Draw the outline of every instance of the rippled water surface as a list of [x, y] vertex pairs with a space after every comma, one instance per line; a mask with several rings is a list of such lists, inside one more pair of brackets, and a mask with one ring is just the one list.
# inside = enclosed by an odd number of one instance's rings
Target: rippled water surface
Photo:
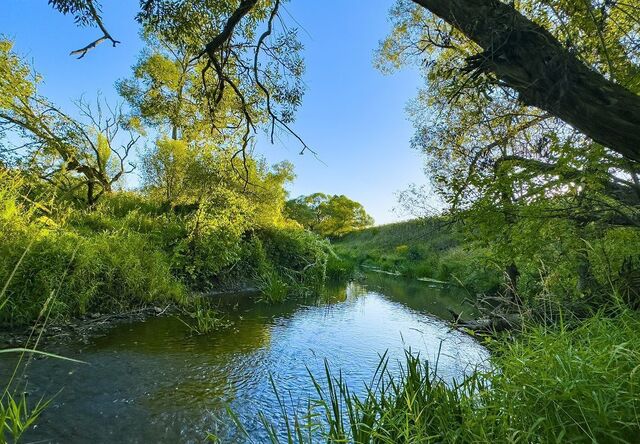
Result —
[[[201, 442], [209, 431], [218, 434], [224, 442], [241, 441], [226, 412], [227, 405], [243, 420], [256, 442], [263, 441], [256, 413], [262, 411], [277, 424], [280, 412], [270, 381], [270, 374], [289, 405], [302, 405], [315, 394], [307, 371], [322, 378], [326, 358], [333, 369], [340, 371], [356, 392], [373, 377], [382, 353], [387, 352], [393, 368], [407, 348], [433, 360], [441, 347], [438, 372], [444, 378], [460, 377], [465, 371], [486, 361], [488, 353], [470, 337], [449, 329], [437, 316], [448, 317], [447, 307], [460, 312], [463, 296], [453, 291], [432, 288], [426, 283], [373, 274], [364, 281], [333, 289], [319, 302], [305, 304], [295, 303], [275, 307], [254, 303], [251, 296], [226, 296], [219, 305], [235, 323], [233, 329], [197, 337], [191, 336], [180, 321], [171, 317], [154, 318], [143, 322], [116, 326], [105, 336], [92, 339], [86, 344], [73, 344], [51, 350], [89, 363], [83, 365], [51, 359], [33, 360], [27, 372], [28, 390], [32, 399], [58, 393], [35, 429], [27, 435], [26, 441], [65, 442]], [[12, 362], [4, 360], [0, 364], [0, 374], [4, 379], [12, 369]]]

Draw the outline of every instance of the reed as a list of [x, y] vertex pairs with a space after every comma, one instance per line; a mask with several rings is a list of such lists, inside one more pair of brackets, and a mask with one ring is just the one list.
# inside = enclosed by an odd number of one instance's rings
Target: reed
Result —
[[576, 326], [529, 327], [513, 341], [494, 341], [491, 370], [476, 369], [460, 381], [445, 381], [437, 375], [437, 362], [432, 364], [407, 351], [400, 372], [391, 372], [387, 359], [383, 358], [372, 381], [358, 395], [327, 362], [322, 379], [310, 376], [317, 393], [307, 412], [288, 411], [280, 394], [275, 395], [281, 404], [281, 417], [276, 420], [263, 418], [263, 425], [272, 443], [474, 443], [587, 442], [634, 443], [640, 436], [640, 318], [636, 312], [623, 311], [614, 315], [600, 313]]

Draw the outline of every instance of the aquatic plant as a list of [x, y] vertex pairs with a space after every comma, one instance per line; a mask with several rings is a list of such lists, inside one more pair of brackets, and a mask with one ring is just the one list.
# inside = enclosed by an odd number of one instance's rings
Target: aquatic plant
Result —
[[274, 271], [269, 271], [260, 276], [259, 285], [261, 294], [260, 296], [260, 300], [271, 304], [284, 302], [286, 300], [289, 293], [289, 287], [279, 275]]
[[204, 335], [220, 329], [227, 328], [232, 325], [231, 321], [223, 317], [220, 313], [201, 297], [197, 297], [189, 304], [189, 308], [183, 309], [183, 316], [178, 316], [179, 320], [188, 327], [191, 333], [197, 335]]

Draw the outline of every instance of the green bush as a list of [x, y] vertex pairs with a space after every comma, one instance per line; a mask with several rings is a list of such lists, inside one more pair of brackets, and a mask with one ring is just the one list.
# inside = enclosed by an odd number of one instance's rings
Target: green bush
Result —
[[[55, 322], [91, 312], [107, 312], [128, 310], [145, 305], [185, 301], [187, 292], [205, 292], [215, 289], [225, 290], [254, 285], [270, 288], [275, 302], [293, 294], [304, 294], [322, 287], [325, 277], [329, 243], [278, 216], [277, 208], [263, 226], [260, 221], [265, 219], [264, 209], [245, 194], [223, 186], [211, 189], [203, 201], [169, 205], [143, 193], [119, 191], [103, 196], [95, 207], [89, 209], [76, 202], [55, 196], [47, 186], [37, 182], [38, 187], [19, 174], [0, 170], [0, 281], [7, 284], [5, 309], [0, 314], [0, 323], [8, 325], [26, 325], [47, 312]], [[280, 284], [288, 290], [277, 289]]]
[[[37, 318], [46, 302], [52, 320], [61, 320], [91, 312], [121, 311], [155, 303], [180, 302], [184, 296], [184, 287], [171, 276], [169, 260], [163, 252], [153, 248], [145, 236], [133, 233], [117, 234], [110, 233], [100, 234], [87, 238], [74, 233], [60, 230], [38, 232], [34, 230], [0, 241], [0, 253], [5, 259], [0, 270], [0, 281], [8, 283], [6, 295], [7, 304], [0, 314], [0, 322], [21, 325], [30, 323]], [[10, 276], [21, 255], [30, 247], [10, 281]]]

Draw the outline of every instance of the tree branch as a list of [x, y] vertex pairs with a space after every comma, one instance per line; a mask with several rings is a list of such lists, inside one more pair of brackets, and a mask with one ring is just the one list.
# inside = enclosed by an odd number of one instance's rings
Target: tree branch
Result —
[[97, 11], [94, 4], [93, 5], [93, 0], [86, 0], [90, 15], [95, 24], [99, 27], [103, 34], [102, 36], [90, 43], [84, 47], [70, 52], [70, 55], [79, 55], [76, 59], [82, 59], [88, 52], [96, 47], [101, 43], [107, 40], [111, 41], [113, 47], [114, 47], [121, 42], [114, 39], [110, 34], [104, 25], [100, 16]]
[[506, 85], [518, 92], [521, 103], [542, 109], [561, 119], [597, 142], [634, 161], [640, 161], [640, 97], [622, 86], [607, 79], [584, 64], [558, 42], [550, 32], [525, 17], [512, 6], [497, 0], [413, 0], [456, 28], [482, 48], [483, 52], [467, 59], [467, 71], [474, 73], [492, 73]]

